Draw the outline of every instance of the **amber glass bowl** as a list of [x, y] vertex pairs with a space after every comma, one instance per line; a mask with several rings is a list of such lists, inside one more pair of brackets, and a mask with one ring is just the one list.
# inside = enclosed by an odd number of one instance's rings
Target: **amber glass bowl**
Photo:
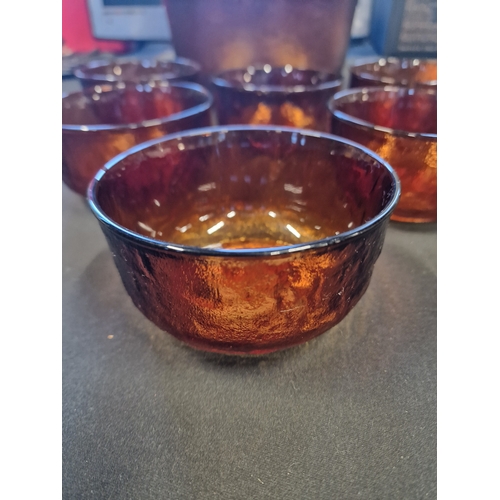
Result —
[[178, 131], [212, 125], [211, 112], [213, 98], [207, 90], [198, 84], [183, 82], [159, 82], [148, 84], [126, 84], [122, 82], [112, 84], [98, 85], [80, 92], [65, 95], [62, 99], [62, 180], [73, 190], [85, 196], [90, 181], [98, 170], [111, 158], [137, 144]]
[[381, 252], [388, 221], [399, 195], [399, 182], [391, 167], [367, 149], [337, 137], [292, 128], [231, 126], [201, 129], [172, 135], [140, 145], [118, 156], [97, 173], [89, 188], [89, 203], [103, 230], [124, 285], [134, 304], [157, 326], [192, 346], [204, 350], [233, 354], [262, 354], [302, 343], [324, 332], [344, 318], [367, 289], [375, 262]]
[[326, 103], [341, 87], [342, 81], [333, 74], [318, 71], [297, 69], [289, 65], [273, 68], [269, 65], [265, 65], [261, 68], [249, 67], [243, 69], [229, 70], [222, 73], [212, 79], [217, 113], [220, 124], [245, 124], [276, 125], [312, 129], [325, 132], [330, 132], [330, 119]]
[[329, 104], [330, 109], [333, 114], [332, 129], [334, 133], [363, 145], [381, 156], [396, 170], [401, 182], [401, 198], [392, 216], [393, 220], [405, 222], [432, 222], [437, 220], [437, 91], [433, 89], [420, 89], [386, 87], [344, 90], [336, 94]]
[[183, 58], [178, 58], [172, 61], [148, 59], [129, 61], [116, 61], [102, 60], [92, 61], [84, 65], [78, 66], [74, 71], [75, 77], [79, 79], [83, 87], [91, 87], [98, 84], [102, 84], [118, 82], [145, 83], [163, 81], [195, 81], [199, 75], [200, 71], [200, 65], [193, 61]]
[[434, 60], [430, 60], [403, 58], [381, 58], [375, 61], [356, 64], [350, 67], [350, 87], [387, 86], [385, 85], [412, 87], [437, 87], [437, 62]]

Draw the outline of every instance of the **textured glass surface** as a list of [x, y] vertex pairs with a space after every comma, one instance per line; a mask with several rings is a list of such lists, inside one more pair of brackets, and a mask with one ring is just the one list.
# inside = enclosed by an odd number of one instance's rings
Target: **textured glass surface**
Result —
[[369, 283], [374, 264], [382, 249], [388, 219], [399, 194], [398, 182], [393, 173], [369, 153], [328, 136], [316, 137], [305, 131], [228, 128], [220, 127], [160, 141], [144, 149], [138, 148], [97, 175], [90, 192], [90, 204], [101, 224], [126, 289], [136, 306], [159, 327], [195, 347], [221, 352], [259, 354], [301, 343], [325, 331], [342, 319], [363, 295]]
[[354, 64], [350, 70], [351, 77], [350, 84], [350, 88], [362, 87], [391, 85], [413, 87], [437, 87], [437, 62], [434, 60], [430, 60], [398, 58], [382, 58], [375, 62], [359, 64]]
[[147, 59], [135, 61], [92, 61], [88, 64], [77, 67], [74, 72], [75, 76], [79, 79], [83, 86], [87, 87], [105, 83], [120, 82], [145, 83], [161, 81], [174, 81], [178, 80], [187, 81], [195, 81], [200, 71], [200, 67], [196, 62], [181, 58], [171, 61], [151, 60]]
[[204, 88], [196, 84], [186, 83], [175, 83], [171, 84], [158, 82], [150, 85], [136, 85], [120, 83], [99, 85], [62, 97], [62, 179], [69, 187], [80, 194], [85, 195], [88, 184], [98, 170], [109, 160], [120, 153], [139, 143], [178, 131], [211, 125], [211, 113], [212, 97]]
[[330, 131], [330, 117], [327, 107], [327, 102], [341, 87], [341, 81], [332, 74], [310, 70], [299, 70], [289, 65], [273, 68], [269, 64], [261, 68], [251, 67], [223, 72], [213, 79], [213, 87], [219, 124], [250, 124], [290, 126], [311, 129], [326, 132]]
[[431, 222], [437, 220], [437, 94], [435, 90], [419, 89], [372, 88], [364, 90], [356, 89], [340, 92], [330, 103], [330, 107], [333, 112], [332, 132], [366, 146], [384, 159], [396, 170], [401, 182], [401, 197], [391, 219], [406, 222]]
[[277, 1], [261, 0], [166, 0], [174, 47], [178, 55], [198, 61], [205, 73], [214, 74], [228, 69], [243, 68], [249, 65], [270, 64], [276, 66], [292, 65], [296, 67], [318, 69], [340, 73], [349, 43], [351, 26], [357, 0], [281, 0]]

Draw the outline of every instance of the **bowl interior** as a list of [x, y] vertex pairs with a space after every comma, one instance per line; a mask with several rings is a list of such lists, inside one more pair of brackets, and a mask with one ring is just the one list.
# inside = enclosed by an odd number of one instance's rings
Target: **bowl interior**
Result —
[[141, 82], [150, 80], [161, 79], [167, 80], [172, 79], [179, 79], [192, 76], [199, 71], [195, 64], [187, 61], [166, 61], [145, 59], [145, 60], [121, 62], [115, 61], [95, 61], [88, 64], [78, 67], [75, 73], [77, 77], [92, 80], [101, 81], [116, 82], [120, 81], [127, 82]]
[[250, 66], [244, 69], [235, 69], [226, 71], [222, 73], [215, 79], [216, 83], [237, 88], [243, 88], [247, 90], [271, 88], [275, 90], [293, 89], [297, 87], [299, 91], [302, 87], [315, 87], [324, 84], [336, 82], [337, 78], [333, 74], [325, 72], [306, 69], [300, 69], [287, 65], [283, 67], [273, 67], [266, 65], [262, 68], [257, 68]]
[[437, 81], [437, 63], [434, 61], [415, 59], [404, 59], [390, 58], [355, 66], [351, 69], [352, 73], [364, 79], [376, 81], [387, 84], [399, 84], [406, 85], [410, 84], [421, 85], [436, 85]]
[[112, 84], [96, 85], [92, 88], [70, 94], [62, 98], [62, 125], [90, 126], [95, 125], [125, 125], [139, 123], [150, 120], [162, 119], [207, 103], [209, 99], [208, 94], [204, 93], [197, 89], [195, 85], [153, 82], [149, 84]]
[[334, 110], [374, 125], [400, 131], [424, 134], [437, 134], [437, 92], [417, 89], [392, 89], [374, 88], [341, 92], [333, 99]]
[[328, 136], [319, 136], [302, 131], [271, 129], [241, 129], [235, 128], [201, 131], [188, 136], [167, 139], [125, 156], [97, 175], [90, 198], [107, 221], [148, 238], [185, 246], [216, 249], [249, 249], [296, 245], [331, 237], [359, 227], [380, 214], [397, 195], [396, 179], [391, 171], [365, 151]]

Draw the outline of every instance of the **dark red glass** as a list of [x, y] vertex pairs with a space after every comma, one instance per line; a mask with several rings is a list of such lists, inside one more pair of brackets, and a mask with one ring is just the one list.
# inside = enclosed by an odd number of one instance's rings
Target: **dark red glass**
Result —
[[228, 126], [203, 129], [177, 134], [138, 146], [111, 161], [96, 176], [89, 189], [89, 203], [105, 235], [127, 292], [143, 314], [161, 328], [190, 345], [205, 350], [236, 354], [260, 354], [302, 343], [324, 332], [343, 319], [367, 289], [375, 262], [381, 252], [388, 220], [399, 196], [399, 181], [391, 168], [366, 149], [333, 136], [289, 128]]
[[382, 86], [389, 85], [394, 86], [417, 87], [429, 87], [433, 88], [437, 87], [437, 62], [434, 60], [412, 59], [406, 58], [381, 58], [375, 61], [362, 63], [354, 63], [350, 69], [350, 88], [363, 87]]
[[171, 81], [196, 81], [200, 71], [200, 67], [198, 63], [184, 58], [178, 58], [173, 61], [168, 61], [148, 59], [129, 61], [123, 61], [95, 60], [80, 66], [74, 70], [75, 77], [79, 79], [83, 87], [92, 87], [98, 84], [102, 84], [118, 82], [136, 83], [140, 83], [144, 84], [152, 82]]
[[222, 73], [212, 79], [218, 119], [220, 124], [244, 124], [277, 125], [311, 129], [326, 132], [330, 132], [330, 115], [327, 108], [327, 102], [341, 87], [342, 81], [333, 74], [310, 70], [301, 70], [288, 65], [274, 69], [268, 64], [262, 68], [248, 67], [244, 69], [230, 70]]
[[127, 84], [121, 82], [100, 85], [64, 96], [62, 100], [62, 179], [71, 189], [85, 196], [89, 182], [97, 171], [111, 158], [139, 143], [182, 130], [212, 125], [212, 96], [206, 89], [197, 84], [184, 82], [153, 82], [149, 84]]
[[332, 129], [334, 133], [364, 145], [384, 159], [396, 170], [401, 182], [401, 198], [392, 216], [393, 220], [405, 222], [432, 222], [437, 220], [437, 91], [432, 89], [418, 89], [386, 87], [345, 90], [336, 94], [329, 104], [333, 117]]

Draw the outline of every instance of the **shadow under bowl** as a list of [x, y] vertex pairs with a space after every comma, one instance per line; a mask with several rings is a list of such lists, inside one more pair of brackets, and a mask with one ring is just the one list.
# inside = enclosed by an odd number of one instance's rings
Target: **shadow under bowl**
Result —
[[382, 249], [388, 221], [399, 196], [399, 182], [391, 167], [367, 149], [338, 137], [290, 128], [229, 126], [208, 128], [176, 134], [138, 146], [112, 160], [96, 176], [89, 188], [89, 203], [105, 235], [125, 288], [139, 310], [159, 327], [195, 348], [229, 354], [263, 354], [300, 344], [324, 332], [342, 320], [366, 291], [376, 261]]
[[96, 86], [63, 96], [62, 101], [62, 179], [75, 192], [85, 195], [89, 183], [100, 168], [113, 157], [137, 144], [172, 133], [183, 130], [212, 125], [211, 110], [213, 99], [210, 93], [203, 87], [197, 84], [185, 82], [154, 82], [150, 84], [127, 84], [121, 82]]
[[336, 94], [329, 102], [329, 107], [332, 114], [332, 129], [333, 133], [361, 144], [373, 151], [385, 160], [396, 170], [401, 182], [401, 198], [391, 218], [396, 221], [418, 223], [433, 222], [437, 221], [437, 93], [436, 89], [392, 87], [375, 87], [369, 88], [344, 90]]
[[333, 74], [320, 71], [294, 68], [290, 65], [275, 68], [265, 64], [262, 68], [250, 67], [225, 71], [212, 78], [212, 89], [215, 97], [217, 114], [220, 124], [225, 125], [235, 124], [274, 125], [311, 129], [326, 132], [330, 132], [330, 120], [326, 102], [341, 88], [342, 80]]

